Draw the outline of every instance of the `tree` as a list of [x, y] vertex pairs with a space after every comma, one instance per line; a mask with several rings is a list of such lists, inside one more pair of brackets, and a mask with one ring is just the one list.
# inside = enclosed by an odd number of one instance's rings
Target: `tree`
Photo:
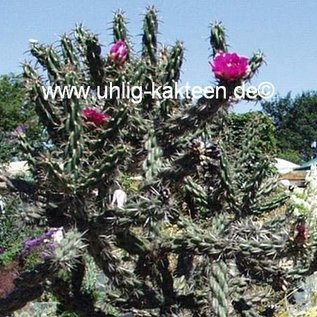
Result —
[[0, 78], [0, 162], [7, 162], [14, 156], [20, 156], [20, 152], [17, 142], [19, 133], [24, 132], [34, 141], [39, 138], [41, 127], [38, 123], [35, 113], [31, 108], [24, 107], [25, 94], [26, 92], [23, 86], [22, 77], [21, 75], [8, 74], [10, 75], [2, 75]]
[[261, 148], [261, 152], [266, 153], [272, 155], [276, 154], [277, 148], [277, 141], [275, 135], [276, 130], [272, 119], [266, 115], [260, 112], [251, 112], [242, 114], [232, 113], [228, 116], [229, 120], [228, 124], [231, 126], [231, 133], [230, 137], [233, 144], [241, 144], [244, 134], [244, 130], [251, 124], [258, 124], [261, 134], [260, 138], [260, 142], [257, 146]]
[[22, 106], [24, 101], [25, 95], [21, 79], [21, 76], [18, 76], [11, 74], [7, 75], [2, 75], [0, 78], [0, 126], [2, 130], [7, 131], [11, 131], [21, 124], [26, 121], [27, 116], [26, 111], [23, 111]]
[[272, 101], [266, 101], [262, 103], [263, 111], [269, 115], [273, 120], [276, 127], [276, 134], [277, 144], [281, 157], [292, 160], [297, 163], [309, 160], [316, 155], [316, 149], [312, 148], [312, 144], [317, 140], [317, 92], [305, 92], [292, 99], [290, 92], [286, 97], [277, 97]]

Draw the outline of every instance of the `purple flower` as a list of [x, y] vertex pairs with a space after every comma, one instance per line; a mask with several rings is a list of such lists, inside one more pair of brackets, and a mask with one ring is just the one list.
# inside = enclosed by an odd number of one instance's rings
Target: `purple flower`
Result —
[[28, 129], [28, 125], [22, 125], [18, 126], [15, 130], [16, 133], [19, 134], [24, 134]]
[[110, 50], [110, 58], [117, 64], [124, 64], [128, 56], [128, 48], [124, 40], [119, 40], [113, 44]]
[[4, 253], [5, 252], [5, 248], [0, 246], [0, 255]]
[[24, 133], [28, 130], [28, 126], [26, 125], [19, 125], [19, 126], [14, 129], [16, 130], [13, 130], [12, 135], [12, 136], [17, 137], [21, 135], [26, 134]]
[[17, 142], [20, 136], [24, 135], [25, 133], [28, 129], [29, 128], [28, 125], [21, 125], [17, 127], [11, 132], [10, 133], [9, 143], [12, 144], [18, 143]]
[[23, 243], [23, 248], [21, 254], [22, 257], [24, 257], [28, 255], [33, 251], [40, 247], [41, 246], [46, 242], [49, 240], [51, 240], [54, 235], [58, 230], [57, 228], [52, 228], [50, 230], [38, 237], [25, 240]]

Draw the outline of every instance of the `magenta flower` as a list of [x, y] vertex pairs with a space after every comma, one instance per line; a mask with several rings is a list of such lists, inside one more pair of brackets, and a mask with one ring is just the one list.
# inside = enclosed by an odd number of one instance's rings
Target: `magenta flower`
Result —
[[216, 78], [226, 81], [236, 81], [243, 78], [250, 73], [249, 61], [248, 58], [241, 56], [236, 53], [219, 52], [221, 53], [217, 53], [214, 59], [210, 64], [214, 73]]
[[110, 116], [94, 108], [90, 107], [87, 107], [82, 110], [82, 115], [84, 119], [87, 123], [90, 123], [96, 126], [101, 126], [108, 122], [110, 120]]
[[113, 44], [110, 50], [110, 56], [113, 61], [118, 64], [124, 64], [127, 58], [128, 54], [128, 48], [126, 44], [123, 40], [119, 40]]

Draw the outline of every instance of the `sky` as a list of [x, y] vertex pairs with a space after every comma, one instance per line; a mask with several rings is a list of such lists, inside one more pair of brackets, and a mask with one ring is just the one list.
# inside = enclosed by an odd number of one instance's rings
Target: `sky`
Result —
[[[261, 69], [253, 85], [268, 81], [273, 84], [277, 93], [283, 96], [290, 91], [295, 95], [303, 91], [316, 89], [317, 60], [317, 23], [316, 18], [317, 0], [256, 0], [194, 0], [190, 1], [180, 0], [155, 0], [151, 1], [137, 0], [14, 0], [0, 0], [0, 74], [21, 73], [21, 62], [32, 59], [28, 53], [29, 39], [35, 39], [42, 43], [50, 44], [57, 41], [60, 35], [70, 32], [76, 24], [82, 23], [92, 31], [100, 35], [100, 42], [104, 44], [104, 54], [107, 54], [112, 38], [110, 30], [113, 12], [119, 9], [124, 10], [129, 21], [129, 30], [137, 46], [141, 41], [142, 17], [147, 6], [153, 5], [159, 10], [160, 26], [159, 41], [164, 44], [171, 45], [177, 40], [183, 41], [186, 47], [185, 62], [182, 68], [182, 84], [187, 82], [191, 85], [210, 85], [214, 80], [208, 62], [211, 53], [208, 40], [210, 22], [222, 21], [226, 28], [231, 51], [248, 56], [260, 49], [266, 54], [266, 64]], [[253, 103], [242, 104], [237, 112], [258, 109]]]

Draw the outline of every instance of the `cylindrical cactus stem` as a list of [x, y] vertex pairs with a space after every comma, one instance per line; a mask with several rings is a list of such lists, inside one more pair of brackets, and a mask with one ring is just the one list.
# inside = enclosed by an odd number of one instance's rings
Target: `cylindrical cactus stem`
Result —
[[70, 64], [76, 66], [77, 66], [78, 62], [78, 59], [76, 55], [75, 49], [73, 45], [72, 41], [68, 36], [64, 35], [61, 39], [61, 45], [62, 51], [64, 58], [65, 64]]
[[227, 51], [227, 47], [226, 38], [225, 29], [222, 23], [220, 22], [216, 22], [212, 24], [211, 25], [210, 44], [212, 48], [213, 52], [213, 56], [215, 56], [218, 52], [222, 51], [225, 52]]
[[77, 42], [77, 46], [85, 62], [89, 69], [91, 85], [103, 87], [104, 71], [105, 61], [101, 54], [101, 46], [96, 35], [90, 33], [80, 25], [75, 29], [74, 34], [75, 38]]
[[224, 261], [216, 261], [211, 263], [211, 268], [210, 281], [209, 279], [210, 284], [211, 292], [213, 296], [211, 301], [212, 307], [215, 313], [215, 316], [220, 317], [227, 317], [229, 309], [229, 304], [227, 299], [229, 291], [228, 287], [227, 274], [227, 267]]
[[40, 64], [42, 66], [45, 68], [47, 67], [47, 53], [46, 48], [44, 45], [36, 43], [32, 43], [30, 52], [37, 60]]
[[[65, 153], [68, 158], [66, 165], [68, 172], [74, 173], [75, 179], [79, 176], [78, 166], [82, 152], [82, 134], [81, 136], [82, 128], [82, 123], [80, 101], [75, 97], [73, 97], [67, 100], [66, 107], [67, 116], [65, 124], [65, 129], [68, 136], [68, 141], [65, 148]], [[65, 75], [65, 82], [67, 86], [79, 86], [78, 79], [76, 73], [72, 72]]]
[[158, 146], [156, 138], [154, 135], [153, 130], [149, 135], [145, 143], [145, 149], [148, 151], [146, 159], [143, 163], [143, 169], [145, 174], [145, 178], [147, 182], [151, 182], [157, 175], [160, 169], [161, 165], [161, 161], [160, 159], [162, 155], [162, 151], [160, 147]]
[[144, 19], [144, 23], [143, 27], [144, 31], [143, 36], [143, 44], [142, 55], [144, 58], [148, 58], [151, 64], [155, 64], [157, 60], [157, 39], [158, 29], [157, 10], [153, 7], [149, 7]]
[[88, 36], [89, 35], [87, 30], [81, 25], [78, 25], [74, 30], [74, 36], [76, 40], [76, 45], [80, 52], [83, 57], [85, 54], [85, 43], [86, 39]]
[[113, 36], [114, 42], [116, 42], [120, 40], [127, 42], [127, 37], [128, 37], [125, 18], [124, 14], [121, 10], [117, 12], [116, 12], [113, 19]]
[[264, 52], [259, 51], [253, 55], [250, 59], [249, 61], [250, 69], [250, 73], [248, 77], [250, 79], [256, 74], [258, 70], [262, 65], [264, 62], [265, 64], [265, 57], [263, 53]]
[[183, 43], [179, 41], [177, 41], [175, 45], [171, 50], [170, 54], [167, 57], [167, 63], [163, 74], [162, 83], [165, 85], [170, 85], [179, 80], [181, 67], [183, 62], [184, 50]]
[[[183, 43], [179, 41], [175, 45], [171, 50], [170, 53], [165, 55], [164, 67], [162, 71], [162, 83], [164, 86], [173, 87], [174, 89], [175, 83], [179, 81], [180, 76], [180, 72], [183, 61], [184, 51]], [[166, 117], [172, 112], [174, 103], [173, 100], [163, 100], [160, 104], [160, 112], [163, 117]]]
[[103, 84], [104, 74], [104, 68], [105, 62], [103, 58], [101, 56], [101, 46], [98, 41], [97, 37], [93, 35], [90, 35], [86, 40], [86, 54], [87, 64], [89, 68], [92, 82], [96, 86], [100, 86], [101, 88]]
[[23, 75], [26, 87], [29, 94], [32, 94], [32, 100], [28, 100], [35, 105], [35, 110], [39, 117], [41, 122], [46, 126], [49, 134], [53, 137], [54, 135], [54, 129], [58, 126], [60, 122], [59, 118], [56, 113], [52, 106], [51, 102], [45, 98], [43, 89], [44, 89], [38, 73], [28, 63], [23, 66]]
[[61, 79], [60, 73], [62, 63], [58, 54], [52, 47], [46, 47], [43, 45], [39, 45], [41, 44], [33, 43], [30, 52], [39, 62], [47, 71], [48, 79], [53, 82], [58, 81]]
[[47, 68], [49, 75], [53, 76], [53, 77], [58, 84], [61, 79], [61, 76], [60, 71], [61, 73], [62, 62], [59, 55], [57, 53], [52, 47], [50, 47], [47, 49], [48, 57], [48, 61]]

